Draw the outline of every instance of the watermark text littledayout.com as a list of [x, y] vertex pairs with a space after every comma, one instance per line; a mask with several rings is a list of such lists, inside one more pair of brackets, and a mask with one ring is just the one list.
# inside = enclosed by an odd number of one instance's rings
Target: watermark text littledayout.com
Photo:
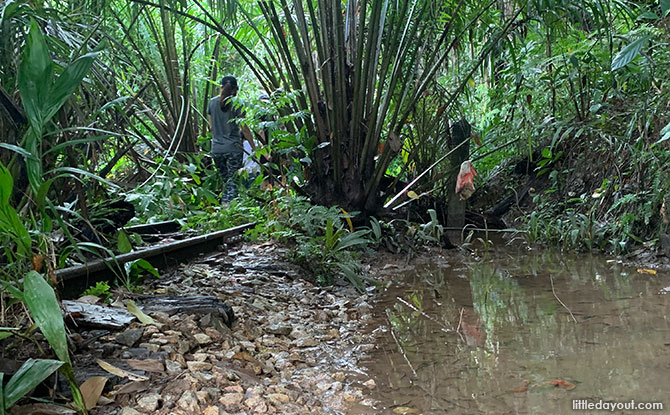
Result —
[[661, 402], [639, 402], [632, 400], [623, 402], [599, 400], [575, 399], [572, 402], [572, 410], [598, 410], [614, 412], [616, 410], [648, 410], [652, 411], [657, 410], [663, 410], [665, 405]]

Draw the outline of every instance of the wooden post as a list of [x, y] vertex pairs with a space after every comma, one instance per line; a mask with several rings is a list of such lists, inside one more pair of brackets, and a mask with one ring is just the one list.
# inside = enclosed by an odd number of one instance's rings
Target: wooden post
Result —
[[459, 196], [455, 194], [456, 179], [461, 163], [469, 159], [469, 142], [471, 130], [471, 125], [464, 119], [462, 119], [451, 126], [451, 131], [448, 141], [450, 150], [456, 147], [465, 141], [468, 141], [457, 149], [449, 158], [450, 162], [450, 167], [454, 170], [449, 182], [448, 187], [447, 226], [450, 230], [446, 231], [446, 236], [449, 242], [455, 245], [461, 242], [462, 231], [452, 229], [456, 228], [461, 229], [465, 224], [465, 219], [466, 201], [460, 200]]

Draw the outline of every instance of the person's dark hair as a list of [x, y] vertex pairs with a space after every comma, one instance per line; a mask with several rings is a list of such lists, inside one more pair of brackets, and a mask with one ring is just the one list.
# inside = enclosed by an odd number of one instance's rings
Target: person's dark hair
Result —
[[220, 106], [221, 110], [225, 112], [230, 111], [232, 103], [230, 97], [235, 94], [238, 88], [236, 77], [228, 75], [229, 76], [225, 76], [221, 79], [221, 83]]

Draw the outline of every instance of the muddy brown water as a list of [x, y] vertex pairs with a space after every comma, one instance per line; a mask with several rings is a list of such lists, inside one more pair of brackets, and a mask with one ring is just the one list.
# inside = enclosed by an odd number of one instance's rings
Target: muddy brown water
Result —
[[[378, 346], [363, 362], [369, 376], [378, 382], [371, 396], [379, 401], [374, 413], [473, 414], [566, 414], [607, 412], [573, 410], [573, 400], [586, 399], [595, 404], [601, 400], [619, 402], [662, 402], [665, 410], [635, 413], [670, 413], [670, 292], [669, 273], [646, 274], [603, 257], [508, 249], [490, 253], [478, 260], [458, 263], [439, 261], [398, 277], [397, 285], [386, 292], [377, 307], [377, 324], [384, 324], [388, 330], [379, 336]], [[609, 413], [634, 413], [625, 409]]]

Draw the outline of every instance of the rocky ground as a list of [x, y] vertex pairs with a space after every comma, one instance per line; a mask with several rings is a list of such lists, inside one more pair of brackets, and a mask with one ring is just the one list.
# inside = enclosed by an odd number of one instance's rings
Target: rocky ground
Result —
[[[81, 329], [72, 336], [76, 347], [75, 370], [82, 381], [98, 375], [106, 388], [91, 415], [169, 414], [174, 415], [201, 414], [340, 414], [371, 413], [372, 400], [366, 394], [376, 386], [357, 365], [358, 360], [373, 347], [374, 328], [370, 295], [360, 293], [345, 284], [323, 288], [308, 282], [299, 268], [284, 261], [285, 249], [268, 244], [235, 246], [226, 251], [202, 256], [150, 284], [143, 294], [170, 298], [178, 296], [213, 296], [231, 306], [236, 318], [230, 329], [225, 323], [226, 316], [203, 312], [147, 312], [155, 322], [147, 324], [135, 320], [120, 331]], [[16, 413], [41, 413], [36, 406], [23, 406]], [[137, 303], [142, 307], [141, 295], [136, 297]]]

